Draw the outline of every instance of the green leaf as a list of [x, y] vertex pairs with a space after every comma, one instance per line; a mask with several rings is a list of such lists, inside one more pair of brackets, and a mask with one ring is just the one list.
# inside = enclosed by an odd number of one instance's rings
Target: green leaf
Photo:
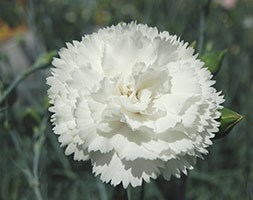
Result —
[[221, 67], [222, 63], [222, 62], [227, 51], [228, 50], [221, 50], [223, 51], [211, 52], [205, 53], [204, 55], [200, 56], [200, 58], [205, 64], [204, 66], [208, 68], [213, 75], [216, 75], [219, 71]]
[[234, 126], [240, 122], [243, 118], [241, 115], [227, 108], [224, 108], [220, 111], [222, 115], [221, 115], [220, 119], [221, 124], [219, 132], [216, 134], [214, 139], [218, 139], [223, 137], [227, 135], [232, 130]]

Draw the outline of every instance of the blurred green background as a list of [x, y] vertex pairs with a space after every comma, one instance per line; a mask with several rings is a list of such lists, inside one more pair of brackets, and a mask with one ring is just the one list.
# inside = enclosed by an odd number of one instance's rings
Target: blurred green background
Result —
[[[101, 27], [124, 22], [135, 21], [157, 27], [161, 31], [166, 30], [173, 34], [177, 34], [185, 41], [190, 42], [197, 41], [197, 47], [202, 53], [226, 49], [228, 50], [220, 72], [215, 78], [217, 82], [216, 87], [224, 93], [226, 99], [225, 106], [231, 108], [246, 117], [227, 137], [214, 141], [214, 145], [209, 148], [210, 154], [203, 160], [198, 160], [194, 170], [190, 171], [188, 176], [181, 179], [172, 178], [168, 183], [161, 178], [145, 185], [144, 199], [168, 199], [175, 200], [188, 199], [192, 200], [245, 199], [253, 199], [253, 106], [253, 0], [221, 0], [205, 1], [193, 0], [189, 1], [183, 0], [72, 0], [2, 0], [0, 4], [0, 95], [8, 87], [15, 77], [34, 63], [38, 56], [51, 50], [57, 50], [65, 45], [65, 41], [80, 40], [83, 35], [95, 31]], [[51, 199], [73, 200], [94, 199], [124, 199], [124, 192], [121, 187], [114, 187], [103, 184], [91, 174], [90, 162], [76, 162], [72, 160], [72, 156], [65, 156], [57, 141], [57, 137], [52, 133], [47, 111], [48, 106], [46, 91], [45, 78], [49, 73], [49, 68], [33, 74], [19, 85], [11, 94], [5, 102], [0, 105], [0, 200], [32, 200], [39, 197], [35, 195], [38, 191], [44, 200]], [[133, 191], [134, 199], [138, 199], [142, 190], [138, 188]]]

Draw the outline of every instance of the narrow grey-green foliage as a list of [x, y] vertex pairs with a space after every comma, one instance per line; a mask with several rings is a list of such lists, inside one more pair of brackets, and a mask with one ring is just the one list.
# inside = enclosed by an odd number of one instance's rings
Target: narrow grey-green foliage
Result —
[[[12, 2], [0, 3], [0, 20], [6, 20], [13, 26], [20, 23], [20, 17], [26, 20], [30, 30], [39, 35], [37, 39], [42, 46], [38, 46], [38, 52], [63, 47], [65, 42], [75, 39], [80, 40], [82, 35], [94, 31], [97, 27], [115, 24], [122, 20], [128, 22], [134, 20], [141, 23], [147, 23], [152, 26], [157, 26], [159, 30], [167, 30], [172, 34], [180, 35], [184, 41], [198, 41], [195, 45], [197, 53], [204, 55], [210, 52], [218, 52], [223, 49], [228, 49], [216, 78], [218, 90], [222, 90], [226, 98], [225, 107], [237, 111], [246, 118], [234, 128], [229, 135], [219, 140], [213, 140], [214, 144], [209, 148], [210, 154], [205, 156], [205, 160], [198, 160], [194, 170], [190, 171], [186, 182], [173, 178], [170, 182], [157, 180], [145, 185], [145, 199], [177, 199], [174, 194], [185, 193], [185, 199], [195, 200], [244, 199], [252, 199], [253, 165], [253, 137], [252, 133], [253, 116], [252, 112], [253, 108], [253, 70], [252, 66], [253, 62], [253, 27], [244, 27], [245, 19], [252, 17], [253, 1], [238, 1], [234, 9], [227, 10], [212, 2], [195, 0], [191, 1], [179, 0], [159, 0], [155, 1], [149, 0], [111, 1], [87, 0], [67, 1], [55, 0], [32, 0], [27, 6], [23, 7]], [[0, 106], [0, 199], [7, 200], [31, 200], [43, 198], [43, 200], [60, 200], [106, 199], [104, 193], [107, 192], [107, 199], [124, 199], [126, 195], [122, 188], [118, 187], [114, 188], [98, 181], [91, 172], [90, 162], [74, 162], [71, 156], [66, 157], [48, 123], [43, 127], [43, 120], [48, 106], [44, 78], [36, 90], [26, 89], [38, 80], [26, 78], [36, 75], [43, 78], [48, 71], [45, 67], [49, 66], [51, 58], [46, 58], [46, 64], [41, 60], [26, 70], [10, 83], [5, 74], [12, 71], [8, 57], [5, 52], [1, 52], [0, 67], [0, 84], [2, 84], [0, 102], [8, 103]], [[28, 109], [39, 118], [39, 124], [30, 117], [24, 117]], [[131, 193], [136, 197], [140, 198], [141, 188], [135, 188]], [[17, 99], [12, 98], [10, 94], [12, 90], [17, 90]], [[203, 9], [207, 4], [209, 11], [208, 17]], [[10, 106], [8, 97], [11, 97], [14, 103]], [[185, 191], [181, 188], [185, 183]], [[204, 15], [204, 20], [199, 16]], [[211, 63], [211, 68], [215, 65]], [[43, 132], [43, 137], [39, 134]]]
[[37, 71], [45, 68], [50, 66], [53, 57], [56, 56], [56, 52], [54, 51], [50, 52], [49, 52], [44, 55], [43, 55], [39, 58], [38, 59], [34, 64], [34, 65], [29, 68], [15, 78], [13, 82], [11, 83], [9, 87], [8, 86], [5, 91], [4, 89], [0, 97], [0, 106], [4, 101], [18, 85], [19, 84], [24, 80], [30, 75]]

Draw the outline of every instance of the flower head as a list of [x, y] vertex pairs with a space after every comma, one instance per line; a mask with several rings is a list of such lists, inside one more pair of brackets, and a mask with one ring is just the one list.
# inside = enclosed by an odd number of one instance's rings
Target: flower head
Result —
[[50, 99], [53, 125], [55, 134], [59, 135], [58, 139], [62, 146], [66, 146], [65, 155], [74, 154], [74, 160], [91, 160], [94, 175], [100, 175], [101, 181], [108, 182], [115, 186], [122, 183], [125, 188], [130, 184], [134, 187], [142, 184], [143, 180], [148, 182], [160, 175], [169, 180], [172, 175], [180, 177], [182, 173], [187, 174], [187, 169], [192, 169], [197, 157], [201, 157], [208, 152], [206, 148], [213, 143], [211, 139], [218, 130], [220, 124], [216, 121], [220, 116], [219, 110], [224, 97], [212, 87], [215, 81], [211, 80], [212, 75], [193, 54], [194, 50], [175, 36], [170, 35], [167, 31], [159, 32], [156, 28], [152, 28], [145, 25], [133, 23], [123, 24], [102, 29], [95, 33], [85, 36], [81, 42], [73, 41], [73, 44], [67, 43], [67, 48], [61, 49], [59, 53], [60, 57], [53, 60], [52, 76], [47, 78], [47, 82], [50, 86], [48, 93]]

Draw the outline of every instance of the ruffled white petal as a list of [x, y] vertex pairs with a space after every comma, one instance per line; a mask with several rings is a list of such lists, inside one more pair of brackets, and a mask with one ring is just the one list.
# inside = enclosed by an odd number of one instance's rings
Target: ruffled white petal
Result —
[[51, 120], [61, 146], [66, 146], [65, 155], [73, 154], [74, 159], [79, 161], [91, 159], [94, 175], [99, 175], [102, 181], [114, 185], [123, 184], [125, 189], [129, 184], [135, 187], [141, 185], [143, 181], [148, 182], [160, 175], [169, 180], [172, 175], [179, 178], [182, 173], [187, 174], [187, 169], [192, 169], [195, 164], [197, 157], [203, 158], [201, 154], [208, 154], [207, 147], [213, 144], [211, 140], [219, 129], [220, 123], [216, 120], [221, 116], [220, 111], [225, 98], [213, 87], [215, 83], [210, 72], [202, 66], [205, 64], [198, 60], [192, 48], [175, 36], [170, 35], [167, 31], [159, 33], [157, 29], [133, 22], [129, 24], [124, 23], [102, 29], [95, 33], [83, 37], [81, 42], [75, 41], [66, 44], [67, 48], [62, 48], [59, 52], [60, 58], [54, 58], [52, 63], [51, 76], [47, 78], [47, 83], [50, 87], [47, 92], [52, 105], [49, 109], [53, 114]]
[[134, 187], [141, 185], [143, 180], [149, 183], [151, 178], [154, 179], [160, 174], [160, 168], [164, 168], [164, 162], [157, 160], [148, 160], [139, 158], [132, 161], [127, 161], [119, 157], [116, 152], [112, 151], [112, 152], [105, 154], [98, 153], [98, 152], [91, 154], [91, 160], [93, 164], [93, 171], [96, 175], [100, 175], [101, 180], [106, 183], [110, 182], [111, 184], [115, 186], [121, 183], [125, 189], [130, 183]]

